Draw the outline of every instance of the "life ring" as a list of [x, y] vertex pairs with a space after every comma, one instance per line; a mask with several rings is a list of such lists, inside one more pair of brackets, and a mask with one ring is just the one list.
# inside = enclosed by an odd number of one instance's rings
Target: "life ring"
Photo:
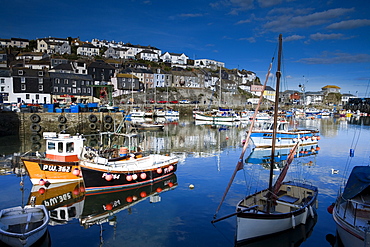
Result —
[[93, 122], [89, 124], [90, 129], [95, 130], [97, 127], [96, 123]]
[[61, 115], [58, 117], [58, 122], [63, 124], [67, 122], [67, 120], [65, 116]]
[[34, 123], [39, 123], [41, 121], [41, 117], [37, 114], [32, 114], [30, 117], [31, 122]]
[[112, 124], [110, 123], [106, 123], [105, 122], [104, 127], [106, 130], [111, 130], [112, 126]]
[[31, 147], [31, 148], [33, 151], [37, 151], [40, 150], [41, 146], [42, 145], [38, 142], [39, 143], [33, 143]]
[[106, 115], [104, 118], [104, 122], [108, 123], [112, 123], [113, 119], [110, 115]]
[[41, 126], [37, 123], [32, 123], [30, 127], [30, 130], [33, 132], [40, 132], [41, 130]]
[[58, 126], [60, 131], [65, 131], [67, 129], [67, 125], [63, 124], [59, 124], [59, 126]]
[[40, 141], [41, 139], [41, 135], [39, 134], [35, 134], [37, 135], [32, 135], [31, 137], [31, 141], [32, 143], [36, 143]]
[[92, 115], [88, 115], [90, 116], [88, 117], [90, 122], [93, 123], [97, 122], [97, 117], [95, 115], [91, 114]]

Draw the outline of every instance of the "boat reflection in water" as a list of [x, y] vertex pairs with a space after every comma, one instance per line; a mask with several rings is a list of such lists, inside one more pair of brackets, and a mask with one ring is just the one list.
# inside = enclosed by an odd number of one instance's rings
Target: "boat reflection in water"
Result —
[[315, 225], [317, 221], [317, 215], [313, 218], [308, 216], [306, 223], [298, 225], [293, 229], [292, 229], [277, 233], [267, 237], [266, 236], [259, 238], [247, 241], [235, 246], [242, 247], [240, 246], [247, 247], [264, 247], [268, 246], [281, 247], [291, 246], [298, 247], [310, 237], [313, 231]]
[[31, 193], [29, 198], [29, 202], [34, 201], [36, 205], [45, 205], [49, 212], [50, 217], [50, 221], [49, 225], [54, 225], [65, 224], [74, 218], [79, 218], [82, 212], [84, 205], [85, 193], [85, 189], [82, 178], [80, 180], [73, 182], [61, 184], [46, 184], [46, 186], [34, 185], [32, 188]]
[[[245, 160], [245, 163], [258, 164], [264, 164], [268, 165], [267, 169], [268, 167], [269, 169], [269, 164], [271, 160], [271, 148], [257, 148], [253, 150]], [[295, 160], [296, 158], [312, 156], [317, 155], [320, 149], [318, 145], [302, 145], [297, 148], [297, 152], [294, 156]], [[275, 151], [275, 155], [274, 159], [277, 165], [283, 163], [281, 162], [287, 160], [291, 148], [286, 147], [288, 148], [276, 148]], [[308, 165], [313, 164], [312, 162], [307, 164]], [[277, 168], [281, 168], [283, 167], [279, 167]]]
[[80, 217], [80, 224], [87, 228], [95, 224], [101, 224], [106, 222], [110, 222], [110, 224], [115, 224], [115, 214], [121, 211], [129, 208], [136, 204], [149, 198], [150, 202], [159, 202], [161, 199], [159, 195], [160, 193], [171, 190], [178, 186], [176, 174], [172, 174], [172, 175], [156, 182], [128, 188], [124, 188], [112, 190], [108, 190], [92, 192], [88, 192], [85, 199], [83, 212]]

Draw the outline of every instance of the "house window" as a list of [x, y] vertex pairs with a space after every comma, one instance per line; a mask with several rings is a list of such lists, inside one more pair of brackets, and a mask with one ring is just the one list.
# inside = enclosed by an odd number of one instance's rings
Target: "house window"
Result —
[[26, 90], [26, 84], [21, 84], [21, 90], [24, 91]]
[[26, 99], [30, 99], [30, 95], [28, 94], [26, 94]]
[[73, 95], [74, 94], [78, 93], [76, 92], [76, 88], [73, 88], [72, 91]]
[[21, 83], [25, 83], [26, 82], [25, 77], [21, 77]]
[[5, 83], [5, 79], [1, 78], [0, 80], [1, 84], [4, 84]]
[[2, 93], [3, 92], [5, 91], [5, 87], [3, 85], [1, 88]]
[[77, 86], [77, 82], [78, 81], [74, 80], [72, 82], [72, 87], [76, 87]]
[[43, 84], [43, 78], [38, 78], [39, 84]]
[[85, 94], [86, 92], [86, 88], [82, 88], [82, 93]]
[[58, 87], [54, 87], [53, 89], [54, 90], [52, 91], [57, 93], [58, 91]]
[[55, 81], [56, 84], [60, 84], [60, 79], [58, 78], [56, 78]]
[[81, 85], [84, 85], [85, 83], [85, 81], [83, 79], [81, 82]]
[[40, 99], [39, 98], [39, 94], [36, 94], [35, 97], [36, 100]]
[[81, 92], [81, 88], [77, 88], [77, 93], [80, 94]]
[[65, 93], [65, 87], [61, 87], [61, 93]]
[[87, 88], [87, 93], [89, 93], [90, 95], [91, 90], [90, 92], [90, 88]]
[[41, 76], [43, 76], [43, 71], [38, 71], [38, 75]]
[[43, 91], [43, 85], [39, 85], [38, 89], [39, 87], [39, 91]]
[[91, 84], [90, 83], [89, 81], [86, 81], [86, 84], [87, 86]]
[[71, 87], [67, 87], [67, 93], [71, 93], [72, 91]]
[[18, 70], [18, 75], [23, 75], [23, 70]]
[[67, 84], [68, 86], [68, 79], [64, 79], [64, 84]]

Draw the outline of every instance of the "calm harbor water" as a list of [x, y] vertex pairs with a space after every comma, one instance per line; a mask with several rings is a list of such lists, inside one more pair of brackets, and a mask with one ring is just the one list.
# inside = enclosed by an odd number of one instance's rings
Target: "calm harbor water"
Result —
[[[52, 246], [215, 246], [234, 246], [235, 220], [234, 216], [211, 225], [212, 220], [241, 152], [241, 141], [244, 137], [246, 126], [220, 126], [200, 125], [191, 119], [181, 119], [177, 122], [172, 122], [165, 125], [165, 130], [161, 132], [140, 132], [137, 140], [143, 149], [158, 153], [174, 153], [181, 159], [176, 174], [155, 184], [128, 190], [112, 191], [108, 193], [85, 195], [77, 183], [61, 188], [49, 188], [42, 192], [39, 187], [32, 187], [28, 177], [24, 177], [25, 187], [23, 200], [26, 204], [32, 194], [55, 210], [52, 215], [61, 218], [69, 213], [65, 220], [53, 220], [48, 227]], [[295, 159], [286, 179], [304, 179], [319, 188], [317, 223], [311, 222], [307, 228], [297, 228], [294, 233], [280, 234], [278, 239], [265, 239], [264, 242], [254, 243], [250, 246], [289, 246], [302, 242], [300, 246], [331, 246], [326, 240], [326, 234], [335, 234], [335, 223], [326, 208], [335, 200], [339, 186], [350, 171], [345, 169], [349, 162], [351, 168], [355, 165], [367, 165], [369, 160], [369, 148], [368, 141], [370, 137], [369, 126], [362, 124], [364, 119], [357, 121], [346, 119], [325, 118], [327, 119], [299, 120], [300, 127], [320, 129], [321, 139], [319, 143], [320, 150], [303, 154]], [[221, 217], [234, 212], [236, 203], [245, 195], [267, 186], [267, 166], [256, 163], [262, 153], [256, 153], [250, 159], [245, 155], [246, 162], [243, 170], [239, 171], [229, 192], [216, 217]], [[19, 185], [21, 178], [14, 174], [0, 175], [1, 208], [22, 205], [22, 195]], [[9, 154], [28, 151], [31, 145], [28, 137], [0, 137], [0, 154]], [[355, 149], [355, 157], [349, 158], [350, 148]], [[332, 174], [332, 169], [339, 170], [338, 174]], [[190, 189], [188, 185], [194, 185], [194, 189]]]

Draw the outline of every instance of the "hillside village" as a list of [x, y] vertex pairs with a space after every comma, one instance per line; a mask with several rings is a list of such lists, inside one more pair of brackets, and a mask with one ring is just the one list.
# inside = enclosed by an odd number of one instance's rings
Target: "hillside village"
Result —
[[[195, 102], [227, 104], [231, 102], [241, 104], [249, 103], [253, 105], [261, 93], [263, 87], [260, 80], [254, 72], [246, 70], [228, 69], [225, 63], [209, 59], [190, 59], [186, 54], [163, 51], [155, 47], [136, 45], [127, 43], [94, 39], [90, 42], [84, 42], [77, 38], [62, 38], [48, 37], [34, 40], [16, 38], [6, 39], [0, 39], [0, 103], [7, 104], [11, 103], [40, 104], [82, 102], [121, 103], [137, 103], [165, 101], [177, 102], [184, 99]], [[324, 86], [319, 92], [306, 92], [303, 84], [300, 91], [289, 90], [281, 93], [281, 101], [287, 105], [296, 104], [314, 105], [319, 104], [344, 104], [356, 96], [348, 94], [341, 94], [339, 87], [332, 85]], [[264, 98], [268, 101], [273, 101], [275, 96], [275, 89], [267, 87], [264, 93]]]

